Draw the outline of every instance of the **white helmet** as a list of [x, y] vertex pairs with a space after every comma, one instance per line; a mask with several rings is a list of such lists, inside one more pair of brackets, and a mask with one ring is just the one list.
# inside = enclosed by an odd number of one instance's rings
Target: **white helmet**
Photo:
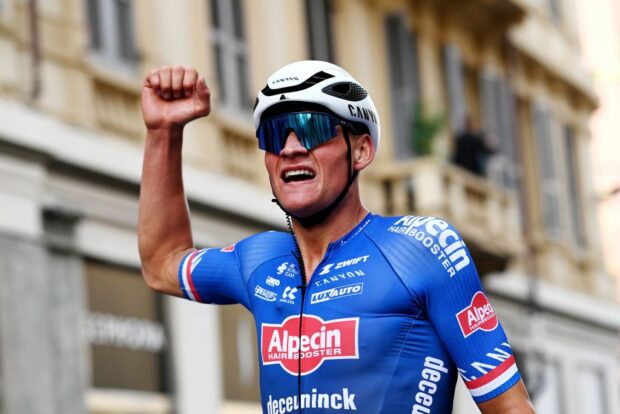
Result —
[[254, 128], [258, 129], [260, 121], [278, 113], [294, 111], [298, 108], [302, 108], [308, 104], [325, 109], [338, 117], [355, 125], [365, 125], [377, 151], [380, 139], [380, 125], [378, 113], [372, 100], [368, 93], [350, 74], [340, 67], [328, 62], [307, 60], [294, 62], [279, 69], [270, 76], [264, 89], [258, 93], [253, 114]]

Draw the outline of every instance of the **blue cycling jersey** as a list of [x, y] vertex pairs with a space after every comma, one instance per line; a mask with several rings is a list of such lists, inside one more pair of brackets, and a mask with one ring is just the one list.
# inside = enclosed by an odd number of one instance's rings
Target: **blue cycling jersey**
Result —
[[178, 277], [187, 299], [218, 304], [241, 303], [254, 315], [257, 328], [262, 408], [268, 414], [356, 411], [362, 413], [451, 413], [457, 372], [462, 376], [476, 403], [491, 399], [514, 385], [520, 376], [504, 332], [482, 289], [473, 261], [459, 233], [445, 221], [430, 217], [383, 217], [370, 214], [342, 239], [330, 244], [325, 256], [305, 287], [302, 281], [291, 235], [279, 232], [260, 233], [225, 249], [202, 249], [189, 254], [181, 263]]

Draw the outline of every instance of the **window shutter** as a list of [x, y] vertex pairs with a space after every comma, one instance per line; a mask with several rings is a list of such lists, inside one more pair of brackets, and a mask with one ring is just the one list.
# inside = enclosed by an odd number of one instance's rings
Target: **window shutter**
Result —
[[517, 188], [519, 178], [518, 169], [517, 136], [517, 127], [515, 107], [515, 99], [514, 94], [508, 85], [506, 81], [500, 78], [497, 83], [498, 105], [498, 120], [497, 124], [499, 125], [497, 136], [499, 141], [500, 152], [502, 156], [502, 175], [501, 180], [502, 184], [509, 188]]
[[328, 61], [333, 61], [334, 56], [332, 38], [332, 23], [331, 18], [333, 5], [331, 0], [306, 0], [305, 3], [307, 27], [307, 32], [309, 40], [310, 56], [312, 59]]
[[417, 54], [417, 39], [415, 33], [406, 27], [403, 16], [399, 15], [391, 15], [386, 18], [385, 22], [391, 86], [392, 108], [394, 131], [394, 143], [395, 157], [399, 159], [408, 158], [413, 155], [412, 142], [412, 123], [415, 109], [418, 102], [419, 90], [419, 76]]
[[563, 132], [566, 167], [566, 183], [570, 214], [571, 224], [570, 228], [573, 228], [573, 236], [577, 245], [584, 248], [586, 244], [586, 238], [583, 217], [583, 211], [581, 207], [581, 193], [579, 183], [580, 169], [576, 158], [577, 154], [576, 141], [575, 135], [573, 130], [569, 125], [564, 125]]
[[447, 85], [450, 110], [450, 121], [452, 132], [455, 133], [463, 129], [465, 118], [467, 111], [465, 99], [463, 72], [460, 51], [457, 45], [453, 44], [449, 44], [444, 47], [444, 57]]
[[555, 158], [552, 143], [551, 118], [548, 112], [539, 104], [535, 104], [533, 111], [534, 129], [537, 148], [538, 168], [540, 191], [543, 213], [543, 221], [545, 229], [550, 236], [557, 238], [561, 237], [560, 230], [560, 207], [558, 181], [558, 177]]
[[211, 0], [211, 21], [212, 25], [211, 36], [220, 91], [220, 99], [230, 109], [243, 111], [251, 109], [253, 102], [249, 86], [249, 80], [247, 64], [247, 46], [245, 38], [245, 33], [243, 9], [243, 0], [230, 1], [226, 0]]

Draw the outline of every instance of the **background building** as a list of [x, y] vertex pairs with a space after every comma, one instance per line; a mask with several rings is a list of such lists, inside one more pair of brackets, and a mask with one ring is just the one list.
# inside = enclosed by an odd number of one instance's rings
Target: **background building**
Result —
[[[614, 294], [614, 280], [603, 270], [596, 217], [596, 197], [591, 183], [589, 118], [598, 103], [586, 71], [581, 69], [575, 8], [567, 0], [261, 0], [148, 1], [114, 0], [0, 0], [0, 414], [258, 412], [258, 377], [253, 324], [241, 308], [202, 306], [153, 294], [141, 283], [136, 245], [137, 206], [144, 130], [139, 108], [142, 79], [150, 68], [175, 63], [197, 66], [213, 91], [213, 114], [188, 126], [184, 143], [185, 177], [196, 241], [201, 246], [226, 246], [249, 234], [269, 228], [286, 228], [282, 214], [272, 203], [250, 116], [255, 93], [272, 71], [290, 61], [307, 58], [328, 59], [344, 66], [369, 89], [382, 116], [383, 146], [372, 168], [363, 175], [364, 199], [373, 211], [385, 214], [439, 215], [451, 221], [465, 236], [496, 309], [503, 322], [539, 413], [619, 413], [620, 313]], [[494, 154], [483, 154], [486, 175], [476, 175], [451, 162], [457, 137], [468, 117], [481, 126]], [[477, 412], [463, 390], [458, 389], [455, 413]]]
[[[581, 0], [576, 2], [578, 12], [582, 52], [586, 68], [591, 74], [596, 92], [600, 101], [599, 107], [592, 115], [590, 122], [592, 134], [592, 164], [594, 182], [599, 202], [599, 220], [604, 256], [609, 272], [620, 281], [620, 257], [616, 254], [620, 241], [620, 200], [620, 146], [616, 132], [620, 126], [619, 114], [620, 102], [620, 42], [618, 41], [620, 32], [620, 3], [616, 0], [605, 0], [591, 4]], [[620, 298], [620, 283], [617, 283], [617, 293]]]

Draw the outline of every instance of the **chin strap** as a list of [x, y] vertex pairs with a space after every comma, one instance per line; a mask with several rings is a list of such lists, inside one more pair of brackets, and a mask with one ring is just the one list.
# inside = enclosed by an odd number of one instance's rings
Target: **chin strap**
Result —
[[338, 196], [330, 205], [323, 209], [306, 217], [301, 217], [294, 215], [285, 209], [274, 195], [272, 202], [276, 203], [284, 213], [293, 218], [303, 227], [307, 228], [312, 227], [323, 222], [342, 201], [348, 192], [358, 175], [358, 171], [353, 169], [352, 162], [352, 149], [348, 129], [344, 127], [343, 132], [347, 148], [348, 176], [348, 181]]

